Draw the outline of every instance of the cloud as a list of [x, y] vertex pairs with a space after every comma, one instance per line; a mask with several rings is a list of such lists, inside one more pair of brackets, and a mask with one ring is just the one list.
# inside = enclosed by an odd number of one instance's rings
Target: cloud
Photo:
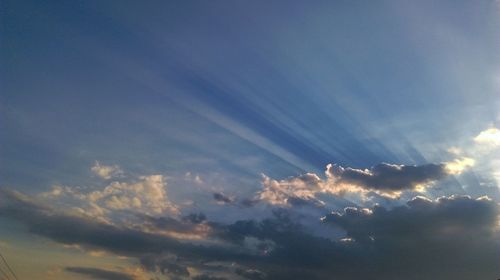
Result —
[[211, 229], [209, 225], [207, 224], [205, 215], [201, 213], [197, 214], [191, 214], [186, 216], [179, 220], [171, 217], [154, 217], [146, 215], [137, 214], [138, 221], [134, 224], [138, 227], [149, 232], [157, 233], [180, 239], [191, 240], [198, 240], [206, 238], [209, 234]]
[[236, 273], [246, 279], [255, 280], [263, 280], [267, 277], [265, 273], [261, 271], [254, 269], [242, 269], [240, 268], [235, 270]]
[[227, 280], [227, 278], [222, 277], [212, 276], [204, 274], [200, 275], [199, 275], [192, 278], [194, 280]]
[[359, 169], [332, 164], [328, 164], [325, 172], [326, 178], [322, 178], [313, 173], [307, 173], [296, 177], [292, 177], [281, 180], [276, 180], [264, 175], [262, 182], [262, 190], [257, 193], [254, 199], [276, 206], [304, 206], [309, 205], [317, 207], [325, 207], [325, 202], [318, 198], [318, 194], [325, 193], [340, 196], [351, 194], [359, 196], [361, 201], [366, 201], [366, 197], [375, 195], [390, 198], [397, 198], [405, 191], [424, 191], [427, 186], [452, 174], [458, 174], [474, 164], [474, 160], [467, 158], [462, 158], [447, 163], [418, 165], [401, 165], [382, 163], [367, 169]]
[[149, 255], [151, 256], [145, 256], [140, 259], [141, 265], [145, 268], [150, 271], [158, 271], [164, 275], [168, 275], [180, 277], [187, 277], [191, 275], [186, 267], [175, 263], [175, 258], [169, 257], [171, 258], [160, 256], [161, 257]]
[[109, 185], [102, 191], [95, 191], [90, 193], [87, 198], [91, 202], [100, 202], [110, 209], [120, 210], [129, 209], [145, 213], [160, 214], [166, 211], [168, 212], [175, 213], [178, 211], [176, 207], [168, 201], [166, 190], [166, 181], [162, 175], [141, 176], [139, 181], [134, 183], [120, 182], [114, 182]]
[[114, 177], [118, 177], [122, 175], [123, 175], [123, 170], [117, 165], [101, 165], [97, 160], [94, 165], [91, 167], [91, 171], [96, 175], [104, 179], [108, 180]]
[[195, 182], [197, 184], [203, 184], [204, 182], [200, 175], [196, 174], [196, 175], [190, 172], [186, 172], [184, 178], [186, 179], [184, 180]]
[[234, 199], [223, 194], [224, 193], [217, 192], [215, 193], [213, 193], [213, 197], [216, 202], [220, 204], [230, 204], [234, 202]]
[[[28, 196], [15, 192], [3, 190], [0, 194], [0, 216], [16, 220], [25, 224], [32, 233], [49, 238], [59, 243], [76, 245], [93, 250], [97, 249], [138, 259], [146, 270], [163, 272], [170, 277], [216, 277], [258, 279], [332, 279], [347, 280], [374, 277], [390, 280], [401, 279], [402, 275], [407, 279], [492, 279], [498, 276], [498, 263], [500, 259], [500, 240], [498, 224], [499, 207], [497, 203], [487, 198], [474, 199], [466, 196], [452, 196], [433, 200], [422, 197], [417, 197], [400, 206], [389, 209], [379, 206], [368, 208], [351, 208], [325, 215], [323, 225], [341, 229], [344, 234], [328, 238], [315, 236], [295, 220], [286, 207], [274, 210], [273, 217], [262, 220], [242, 220], [229, 224], [223, 224], [207, 221], [203, 214], [188, 215], [181, 219], [149, 217], [142, 216], [139, 220], [150, 219], [141, 224], [129, 226], [106, 224], [93, 219], [62, 213], [38, 203]], [[188, 232], [203, 224], [208, 230], [203, 240], [182, 240], [159, 233], [156, 229], [164, 229]], [[209, 265], [209, 263], [226, 263], [235, 265]]]
[[257, 194], [256, 199], [264, 201], [272, 205], [285, 206], [289, 205], [293, 201], [315, 201], [320, 202], [315, 199], [315, 194], [322, 191], [323, 182], [321, 178], [315, 174], [311, 173], [307, 173], [299, 176], [277, 181], [265, 175], [264, 174], [262, 184], [263, 188], [264, 189]]
[[495, 264], [500, 261], [500, 240], [498, 224], [499, 207], [497, 203], [486, 198], [473, 199], [467, 196], [452, 196], [432, 200], [422, 197], [417, 197], [409, 201], [407, 205], [388, 209], [378, 206], [370, 209], [352, 208], [347, 208], [341, 213], [335, 212], [322, 219], [326, 223], [340, 227], [346, 231], [346, 237], [353, 247], [358, 246], [363, 249], [363, 255], [358, 261], [359, 267], [368, 267], [366, 273], [375, 272], [382, 279], [399, 279], [398, 275], [405, 275], [405, 279], [428, 279], [432, 278], [451, 279], [470, 279], [479, 277], [476, 273], [482, 274], [481, 278], [493, 278], [498, 277], [499, 270]]
[[474, 139], [475, 143], [482, 144], [494, 147], [499, 146], [500, 146], [500, 130], [494, 127], [493, 127], [480, 132]]
[[99, 269], [100, 268], [78, 267], [66, 267], [65, 269], [66, 271], [79, 274], [84, 275], [91, 278], [91, 279], [104, 280], [133, 280], [136, 279], [132, 276], [125, 273], [107, 270]]
[[159, 215], [166, 214], [177, 215], [179, 212], [178, 206], [169, 200], [166, 189], [167, 183], [163, 175], [151, 175], [149, 176], [141, 176], [136, 181], [127, 182], [113, 181], [103, 189], [85, 192], [78, 188], [56, 186], [49, 192], [42, 195], [45, 199], [51, 200], [62, 201], [61, 197], [65, 196], [71, 200], [71, 208], [83, 214], [104, 220], [110, 220], [109, 214], [116, 210], [127, 211], [131, 211], [151, 215]]
[[445, 164], [445, 167], [448, 174], [460, 174], [467, 168], [474, 166], [476, 161], [474, 159], [466, 157], [461, 157], [463, 158], [456, 159]]
[[414, 189], [419, 185], [426, 184], [430, 182], [442, 179], [448, 175], [445, 164], [429, 164], [417, 166], [388, 164], [384, 162], [369, 169], [365, 169], [345, 168], [338, 165], [328, 164], [326, 174], [338, 183], [345, 183], [354, 185], [365, 189], [387, 191], [400, 191]]
[[105, 223], [86, 216], [81, 216], [66, 212], [62, 212], [36, 202], [30, 197], [17, 192], [1, 190], [0, 203], [0, 216], [14, 219], [27, 225], [30, 232], [46, 237], [63, 244], [72, 245], [77, 245], [90, 250], [100, 249], [120, 255], [136, 257], [149, 254], [157, 254], [172, 253], [180, 256], [204, 259], [208, 258], [221, 259], [235, 258], [247, 255], [243, 250], [237, 250], [223, 246], [211, 246], [209, 241], [206, 245], [181, 242], [178, 238], [157, 232], [148, 230], [147, 226], [123, 224], [119, 225]]

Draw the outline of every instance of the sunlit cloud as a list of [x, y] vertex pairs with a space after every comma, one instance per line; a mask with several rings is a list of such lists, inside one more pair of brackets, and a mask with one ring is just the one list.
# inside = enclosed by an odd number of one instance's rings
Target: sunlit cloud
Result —
[[456, 175], [461, 173], [467, 168], [473, 167], [475, 163], [475, 160], [471, 158], [465, 157], [457, 159], [456, 159], [452, 161], [448, 162], [445, 163], [445, 167], [448, 173]]
[[479, 144], [487, 145], [493, 147], [495, 147], [500, 146], [500, 130], [494, 127], [493, 127], [480, 132], [474, 139], [475, 142]]
[[175, 215], [179, 215], [179, 209], [177, 205], [170, 201], [167, 192], [167, 185], [166, 178], [162, 175], [139, 176], [139, 177], [130, 181], [112, 181], [102, 189], [92, 190], [85, 190], [79, 187], [61, 186], [55, 185], [51, 191], [40, 194], [39, 196], [46, 200], [62, 203], [70, 209], [82, 215], [89, 215], [102, 220], [111, 221], [113, 211], [131, 211], [151, 215], [163, 215], [161, 214]]
[[375, 193], [383, 197], [391, 199], [398, 199], [405, 192], [424, 192], [436, 182], [445, 178], [450, 175], [458, 175], [468, 168], [474, 165], [474, 160], [470, 158], [461, 158], [453, 161], [440, 164], [430, 164], [418, 166], [409, 166], [383, 163], [368, 169], [347, 168], [333, 164], [328, 164], [325, 173], [326, 178], [322, 178], [313, 173], [308, 173], [298, 176], [280, 180], [276, 180], [264, 175], [262, 182], [263, 189], [256, 194], [256, 199], [273, 205], [290, 206], [302, 202], [307, 202], [320, 207], [325, 206], [324, 202], [317, 198], [319, 194], [324, 193], [341, 196], [353, 194], [358, 196], [363, 201]]
[[104, 179], [108, 180], [114, 177], [117, 177], [123, 175], [123, 170], [117, 165], [103, 165], [98, 161], [96, 161], [94, 165], [91, 167], [91, 171], [96, 175]]

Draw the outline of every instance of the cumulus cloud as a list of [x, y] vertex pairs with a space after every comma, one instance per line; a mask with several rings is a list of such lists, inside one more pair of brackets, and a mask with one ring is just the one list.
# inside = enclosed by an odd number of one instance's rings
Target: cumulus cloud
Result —
[[117, 165], [101, 165], [97, 160], [94, 165], [91, 167], [91, 171], [96, 175], [104, 179], [109, 180], [109, 179], [123, 175], [123, 170]]
[[445, 167], [448, 174], [460, 174], [467, 168], [474, 166], [476, 161], [474, 159], [467, 157], [462, 157], [445, 163]]
[[264, 175], [262, 184], [263, 190], [258, 193], [256, 199], [264, 201], [272, 205], [278, 205], [285, 206], [290, 204], [295, 201], [314, 201], [322, 203], [314, 197], [316, 193], [322, 191], [324, 183], [320, 177], [312, 173], [309, 173], [298, 176], [282, 180], [276, 180]]
[[478, 277], [476, 273], [492, 278], [498, 277], [499, 270], [495, 264], [500, 261], [500, 242], [498, 230], [498, 222], [499, 208], [497, 203], [486, 198], [473, 199], [467, 196], [452, 196], [432, 200], [422, 197], [417, 197], [409, 201], [407, 205], [388, 209], [378, 206], [371, 209], [355, 208], [347, 208], [341, 213], [335, 212], [323, 218], [325, 223], [341, 227], [346, 231], [347, 240], [352, 241], [353, 246], [359, 246], [365, 250], [365, 254], [359, 265], [371, 267], [383, 279], [399, 279], [398, 275], [404, 275], [406, 279], [438, 278], [445, 279], [470, 279]]
[[[404, 279], [494, 279], [499, 273], [497, 264], [500, 260], [500, 239], [498, 233], [499, 205], [488, 198], [473, 199], [465, 196], [453, 196], [432, 200], [417, 196], [405, 205], [389, 209], [379, 206], [368, 208], [347, 208], [343, 211], [330, 213], [323, 220], [324, 224], [342, 229], [346, 233], [338, 239], [314, 236], [295, 221], [286, 209], [276, 210], [273, 217], [259, 221], [255, 220], [241, 220], [227, 225], [207, 221], [203, 215], [189, 215], [177, 221], [152, 217], [148, 227], [106, 224], [96, 220], [59, 212], [17, 192], [2, 191], [0, 198], [0, 216], [24, 223], [32, 233], [46, 237], [63, 244], [78, 245], [85, 248], [102, 250], [139, 259], [145, 269], [162, 272], [172, 278], [223, 277], [230, 279], [330, 279], [349, 280], [376, 277], [389, 280]], [[202, 223], [210, 229], [204, 240], [194, 241], [185, 241], [150, 230], [153, 227], [189, 231]], [[235, 265], [209, 265], [209, 263], [226, 263]]]
[[486, 238], [493, 236], [499, 213], [497, 203], [485, 198], [473, 199], [467, 196], [451, 196], [433, 200], [423, 197], [416, 197], [409, 201], [403, 206], [399, 206], [389, 210], [380, 206], [376, 206], [370, 209], [350, 207], [345, 208], [343, 212], [334, 212], [324, 217], [323, 222], [338, 225], [347, 231], [347, 236], [361, 242], [390, 238], [407, 238], [412, 240], [427, 239], [443, 240], [453, 236], [459, 238], [482, 237]]
[[475, 143], [482, 144], [497, 147], [495, 146], [500, 146], [500, 129], [493, 127], [491, 128], [490, 128], [480, 132], [474, 139]]
[[492, 185], [491, 182], [497, 181], [491, 188], [489, 195], [496, 196], [491, 192], [499, 192], [497, 187], [500, 183], [500, 157], [500, 130], [496, 127], [490, 127], [480, 132], [474, 137], [471, 139], [474, 141], [464, 143], [462, 147], [455, 147], [454, 149], [459, 150], [461, 158], [451, 161], [447, 163], [448, 168], [453, 174], [460, 173], [467, 167], [474, 166], [474, 176], [480, 180], [474, 186], [475, 189], [484, 189], [483, 186], [488, 185]]
[[[498, 205], [490, 200], [456, 196], [434, 200], [416, 197], [405, 205], [387, 209], [381, 206], [366, 208], [347, 208], [342, 212], [329, 213], [323, 220], [323, 225], [338, 233], [346, 232], [342, 237], [318, 235], [292, 213], [291, 208], [312, 205], [324, 213], [326, 204], [319, 199], [321, 194], [338, 195], [344, 192], [384, 194], [416, 190], [419, 186], [431, 183], [453, 173], [449, 163], [414, 166], [381, 164], [368, 169], [355, 169], [329, 165], [324, 178], [312, 173], [280, 180], [263, 177], [263, 188], [252, 200], [268, 201], [273, 207], [273, 217], [262, 220], [242, 220], [227, 224], [212, 222], [202, 213], [180, 217], [174, 204], [170, 204], [166, 191], [166, 183], [161, 175], [143, 176], [132, 182], [111, 182], [103, 189], [87, 192], [74, 188], [61, 187], [40, 198], [57, 199], [67, 195], [81, 202], [85, 206], [93, 205], [103, 211], [102, 216], [109, 217], [124, 212], [127, 218], [110, 221], [95, 219], [77, 211], [64, 212], [44, 205], [25, 195], [7, 191], [0, 201], [0, 215], [24, 222], [31, 232], [68, 245], [76, 245], [87, 250], [98, 250], [138, 259], [146, 270], [180, 279], [200, 277], [223, 277], [230, 279], [330, 279], [333, 275], [338, 279], [359, 279], [376, 273], [387, 279], [399, 279], [403, 271], [415, 272], [425, 266], [428, 279], [435, 277], [465, 279], [473, 274], [451, 271], [439, 272], [438, 266], [458, 266], [480, 275], [493, 276], [493, 262], [498, 260]], [[472, 265], [471, 259], [465, 258], [449, 260], [457, 253], [455, 248], [483, 261], [481, 265]], [[235, 200], [221, 193], [214, 193], [212, 198], [225, 204], [233, 204]], [[458, 160], [453, 163], [459, 166], [467, 166], [467, 162]], [[208, 265], [215, 262], [235, 263], [231, 265]], [[399, 268], [391, 267], [395, 262]], [[283, 266], [290, 268], [283, 272]]]
[[427, 186], [452, 174], [459, 174], [474, 164], [474, 160], [465, 157], [454, 161], [437, 164], [415, 165], [401, 165], [382, 163], [367, 169], [360, 169], [342, 166], [335, 164], [328, 164], [325, 172], [326, 178], [322, 178], [313, 173], [307, 173], [302, 175], [281, 180], [276, 180], [264, 175], [262, 182], [263, 189], [257, 193], [255, 199], [266, 202], [271, 205], [278, 206], [288, 206], [311, 205], [322, 207], [326, 204], [317, 195], [323, 193], [343, 196], [347, 194], [353, 194], [361, 196], [361, 200], [366, 200], [366, 196], [375, 195], [390, 198], [397, 198], [403, 191], [425, 191]]
[[337, 182], [350, 184], [367, 189], [387, 191], [399, 191], [413, 189], [419, 185], [426, 184], [430, 182], [442, 179], [448, 175], [445, 164], [429, 164], [417, 166], [409, 165], [400, 165], [381, 163], [369, 169], [365, 169], [345, 168], [338, 165], [328, 165], [326, 173], [328, 177], [332, 178]]
[[109, 214], [117, 210], [124, 210], [153, 215], [159, 215], [166, 214], [177, 215], [179, 211], [177, 206], [169, 200], [167, 193], [167, 183], [163, 175], [151, 175], [149, 176], [140, 176], [138, 180], [127, 182], [114, 181], [102, 189], [86, 192], [80, 188], [56, 186], [49, 192], [42, 195], [45, 199], [54, 200], [59, 200], [63, 197], [70, 199], [73, 210], [79, 211], [83, 214], [106, 220], [109, 218]]
[[113, 182], [101, 191], [93, 191], [85, 197], [91, 202], [95, 203], [100, 202], [108, 208], [117, 210], [130, 209], [141, 212], [147, 213], [160, 214], [166, 211], [175, 213], [178, 209], [168, 201], [166, 190], [166, 181], [162, 175], [151, 175], [149, 176], [141, 176], [139, 181], [134, 183], [120, 182]]
[[83, 275], [92, 279], [101, 280], [134, 280], [135, 278], [134, 277], [130, 275], [125, 273], [107, 270], [99, 269], [100, 268], [79, 267], [66, 267], [65, 269], [66, 271]]

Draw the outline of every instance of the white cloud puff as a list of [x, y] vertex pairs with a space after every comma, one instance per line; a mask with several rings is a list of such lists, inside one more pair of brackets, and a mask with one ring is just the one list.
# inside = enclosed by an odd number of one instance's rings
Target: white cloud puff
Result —
[[167, 183], [163, 175], [151, 175], [149, 176], [140, 176], [137, 181], [127, 182], [113, 181], [103, 189], [87, 192], [78, 187], [56, 186], [49, 192], [43, 193], [40, 197], [59, 203], [66, 200], [68, 207], [80, 214], [96, 218], [102, 221], [110, 222], [113, 218], [111, 217], [118, 210], [126, 210], [149, 215], [179, 215], [179, 209], [174, 203], [170, 201], [166, 191]]
[[496, 147], [496, 146], [500, 146], [500, 129], [496, 128], [493, 127], [485, 130], [479, 133], [474, 139], [475, 142], [479, 144], [483, 144]]
[[90, 202], [105, 206], [107, 209], [119, 210], [132, 210], [147, 214], [161, 214], [165, 212], [176, 213], [178, 210], [173, 204], [169, 202], [166, 191], [166, 181], [162, 175], [153, 175], [149, 176], [141, 176], [139, 181], [133, 183], [123, 182], [113, 182], [106, 187], [101, 191], [94, 191], [84, 197]]
[[93, 173], [101, 178], [108, 180], [115, 177], [119, 177], [119, 176], [123, 175], [123, 171], [121, 169], [118, 165], [101, 165], [97, 160], [94, 165], [90, 168]]
[[275, 205], [289, 205], [291, 199], [300, 199], [308, 201], [315, 200], [315, 193], [321, 191], [322, 187], [322, 180], [316, 174], [308, 173], [300, 176], [282, 180], [274, 180], [263, 174], [263, 180], [262, 182], [263, 190], [257, 194], [257, 199], [265, 201], [270, 204]]

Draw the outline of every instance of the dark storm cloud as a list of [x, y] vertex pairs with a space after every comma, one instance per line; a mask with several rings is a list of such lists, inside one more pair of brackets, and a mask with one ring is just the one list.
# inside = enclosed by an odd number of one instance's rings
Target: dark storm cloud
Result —
[[357, 185], [364, 188], [377, 190], [390, 191], [398, 191], [412, 189], [418, 185], [442, 179], [448, 175], [445, 164], [429, 164], [417, 166], [403, 165], [397, 165], [381, 163], [368, 170], [357, 169], [348, 167], [346, 168], [336, 165], [328, 165], [327, 170], [327, 174], [334, 177], [338, 181]]
[[225, 246], [201, 246], [137, 230], [107, 225], [77, 217], [62, 215], [29, 201], [18, 194], [3, 191], [0, 198], [0, 215], [24, 222], [32, 232], [66, 244], [78, 244], [85, 247], [97, 248], [138, 258], [145, 269], [159, 271], [172, 277], [188, 277], [187, 266], [207, 268], [210, 262], [236, 263], [237, 267], [225, 266], [202, 271], [207, 275], [196, 277], [219, 277], [223, 275], [232, 275], [249, 279], [337, 279], [341, 280], [362, 279], [377, 279], [394, 280], [403, 278], [408, 279], [493, 279], [499, 275], [500, 249], [498, 231], [498, 206], [495, 202], [485, 199], [478, 200], [467, 197], [449, 197], [433, 201], [422, 198], [415, 198], [403, 206], [387, 209], [379, 206], [369, 209], [346, 208], [344, 212], [326, 215], [323, 226], [334, 226], [346, 231], [345, 239], [335, 240], [313, 236], [294, 220], [287, 210], [276, 210], [273, 217], [259, 221], [243, 220], [227, 225], [206, 221], [198, 216], [175, 222], [167, 219], [156, 224], [173, 228], [177, 226], [183, 227], [196, 221], [210, 227], [208, 239], [222, 241]]
[[91, 279], [104, 280], [134, 280], [135, 278], [130, 275], [124, 273], [106, 270], [96, 268], [80, 267], [66, 267], [65, 269], [66, 271], [79, 274], [84, 275], [91, 278]]

